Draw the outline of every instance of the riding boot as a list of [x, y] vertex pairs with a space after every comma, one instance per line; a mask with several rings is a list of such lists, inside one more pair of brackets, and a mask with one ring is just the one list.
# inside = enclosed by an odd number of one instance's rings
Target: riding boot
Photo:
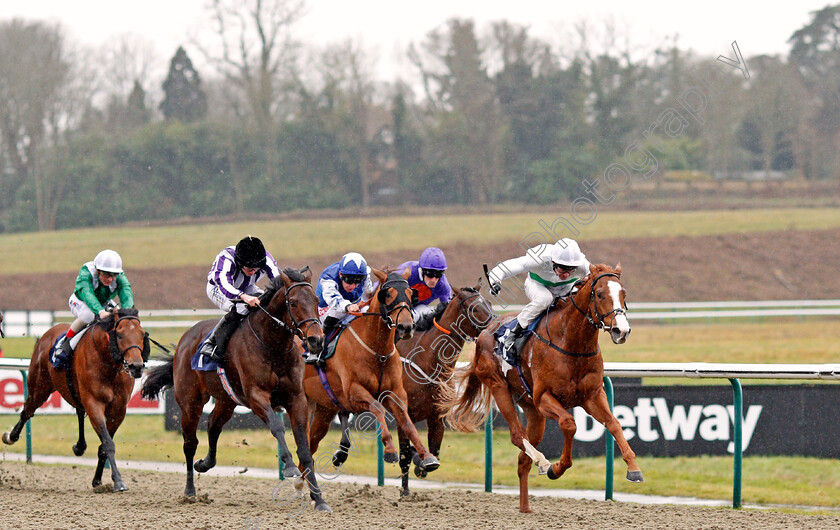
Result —
[[64, 333], [61, 337], [56, 345], [56, 358], [57, 356], [56, 368], [66, 368], [69, 364], [72, 353], [72, 348], [70, 344], [70, 338], [69, 340]]
[[330, 338], [331, 334], [341, 320], [331, 316], [326, 316], [322, 324], [322, 330], [325, 338], [324, 347], [319, 355], [312, 354], [307, 348], [304, 358], [305, 364], [312, 364], [323, 365], [324, 361], [321, 360], [321, 356], [325, 354], [328, 346], [327, 342]]
[[515, 364], [519, 362], [519, 350], [515, 347], [517, 342], [522, 336], [525, 330], [518, 321], [515, 326], [504, 340], [504, 349], [506, 356], [514, 360]]
[[222, 317], [216, 325], [211, 333], [209, 338], [199, 351], [221, 365], [224, 360], [224, 355], [227, 342], [235, 325], [245, 317], [234, 310], [229, 312]]

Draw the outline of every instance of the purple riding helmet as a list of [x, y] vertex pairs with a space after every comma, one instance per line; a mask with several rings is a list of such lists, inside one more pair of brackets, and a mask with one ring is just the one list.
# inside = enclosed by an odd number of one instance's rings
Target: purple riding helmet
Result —
[[437, 270], [443, 271], [447, 269], [447, 265], [445, 256], [442, 250], [436, 247], [429, 247], [422, 252], [419, 261], [419, 265], [420, 269]]

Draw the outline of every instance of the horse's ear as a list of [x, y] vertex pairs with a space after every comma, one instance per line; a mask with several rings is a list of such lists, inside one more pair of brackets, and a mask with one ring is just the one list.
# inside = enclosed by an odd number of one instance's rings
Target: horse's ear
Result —
[[303, 268], [299, 270], [299, 271], [303, 277], [305, 282], [310, 283], [312, 278], [312, 273], [308, 265]]
[[461, 290], [460, 289], [453, 286], [451, 288], [453, 293], [453, 297], [451, 298], [457, 297], [460, 293]]
[[410, 267], [406, 267], [406, 268], [402, 274], [402, 277], [407, 280], [409, 279], [411, 273], [411, 269]]
[[614, 270], [616, 274], [620, 276], [622, 271], [622, 267], [620, 262], [618, 262]]
[[387, 279], [387, 273], [375, 268], [372, 268], [372, 274], [377, 278], [380, 283], [384, 283]]
[[291, 280], [288, 275], [286, 275], [281, 269], [280, 274], [280, 278], [281, 276], [283, 282], [286, 286], [290, 286]]
[[590, 262], [589, 268], [590, 274], [593, 275], [597, 274], [597, 269], [595, 265], [591, 263]]

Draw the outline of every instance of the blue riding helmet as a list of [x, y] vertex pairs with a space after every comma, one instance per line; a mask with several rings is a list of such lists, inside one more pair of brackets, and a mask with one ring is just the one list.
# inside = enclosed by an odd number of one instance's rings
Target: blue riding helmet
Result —
[[419, 267], [423, 269], [436, 270], [442, 271], [447, 269], [447, 265], [445, 256], [442, 250], [436, 247], [430, 247], [425, 249], [421, 255], [419, 261]]
[[368, 267], [365, 260], [360, 253], [350, 252], [343, 256], [340, 262], [339, 273], [343, 275], [360, 276], [368, 277]]

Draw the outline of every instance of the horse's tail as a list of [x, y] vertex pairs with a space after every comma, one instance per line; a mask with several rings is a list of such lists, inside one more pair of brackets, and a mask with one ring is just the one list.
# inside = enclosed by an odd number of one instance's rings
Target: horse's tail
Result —
[[155, 367], [149, 370], [141, 391], [142, 397], [148, 400], [155, 400], [162, 391], [172, 387], [174, 383], [173, 369], [174, 357], [164, 357], [164, 364]]
[[[476, 432], [482, 427], [491, 411], [491, 402], [492, 396], [489, 388], [483, 385], [475, 372], [477, 362], [474, 356], [466, 369], [459, 368], [455, 370], [455, 376], [446, 384], [440, 386], [439, 393], [440, 399], [437, 406], [449, 426], [463, 432]], [[463, 392], [458, 391], [463, 388]]]

